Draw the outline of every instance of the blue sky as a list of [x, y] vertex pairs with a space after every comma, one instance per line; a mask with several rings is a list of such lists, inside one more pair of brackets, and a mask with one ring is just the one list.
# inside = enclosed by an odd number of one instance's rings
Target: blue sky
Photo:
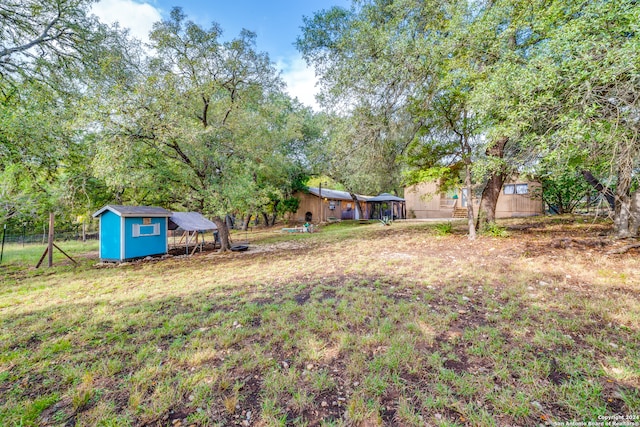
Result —
[[311, 16], [314, 12], [336, 6], [349, 7], [350, 0], [189, 0], [101, 0], [92, 10], [104, 21], [110, 23], [118, 21], [121, 26], [129, 28], [134, 36], [144, 40], [153, 23], [166, 16], [174, 6], [182, 7], [190, 19], [207, 28], [212, 21], [218, 22], [224, 30], [223, 39], [235, 37], [243, 27], [257, 33], [257, 46], [259, 50], [268, 52], [271, 58], [282, 71], [283, 78], [288, 85], [289, 93], [304, 103], [317, 108], [314, 98], [316, 80], [312, 69], [308, 68], [295, 48], [294, 43], [303, 23], [303, 16]]

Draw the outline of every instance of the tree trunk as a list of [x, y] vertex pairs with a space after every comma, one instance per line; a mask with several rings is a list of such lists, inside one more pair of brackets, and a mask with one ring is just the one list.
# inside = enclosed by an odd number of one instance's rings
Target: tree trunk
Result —
[[230, 250], [229, 231], [226, 220], [216, 215], [213, 220], [217, 227], [218, 231], [218, 236], [221, 246], [219, 251], [224, 252]]
[[225, 223], [227, 227], [227, 230], [233, 229], [234, 225], [234, 219], [231, 217], [232, 216], [227, 214], [225, 217]]
[[610, 188], [606, 187], [595, 178], [591, 172], [586, 170], [581, 171], [581, 172], [586, 181], [605, 197], [611, 209], [615, 211], [615, 196], [613, 192]]
[[[497, 170], [493, 171], [482, 193], [479, 209], [478, 218], [476, 224], [476, 229], [479, 230], [485, 227], [487, 223], [495, 223], [495, 213], [498, 199], [506, 177], [503, 166]], [[486, 149], [486, 155], [491, 158], [499, 159], [503, 159], [505, 147], [510, 138], [506, 137], [501, 137], [493, 144]]]
[[467, 216], [468, 220], [469, 240], [475, 240], [476, 236], [475, 221], [474, 222], [473, 200], [472, 188], [471, 175], [471, 168], [470, 161], [467, 159], [465, 162], [465, 184], [467, 191]]
[[272, 215], [271, 222], [267, 225], [271, 226], [275, 226], [275, 223], [277, 219], [277, 209], [279, 202], [280, 201], [275, 201], [273, 207], [272, 211]]
[[269, 219], [267, 213], [263, 211], [261, 214], [263, 218], [265, 225], [265, 226], [269, 227], [270, 221], [269, 223]]
[[618, 176], [615, 195], [614, 226], [615, 233], [618, 238], [627, 238], [631, 236], [630, 226], [632, 222], [631, 211], [631, 196], [630, 192], [632, 181], [632, 168], [626, 168], [624, 164], [619, 164]]
[[559, 192], [556, 198], [557, 208], [557, 213], [560, 215], [567, 213], [564, 207], [564, 203], [562, 199], [562, 197], [560, 193]]
[[250, 213], [248, 214], [247, 214], [243, 222], [242, 229], [242, 231], [247, 231], [248, 229], [251, 217], [251, 213]]
[[637, 236], [640, 226], [640, 190], [636, 190], [631, 196], [631, 205], [630, 209], [631, 219], [629, 229], [631, 236]]
[[[349, 192], [350, 195], [354, 203], [356, 209], [357, 215], [359, 219], [365, 219], [363, 213], [360, 203], [355, 193]], [[356, 217], [352, 218], [355, 219], [355, 218]]]

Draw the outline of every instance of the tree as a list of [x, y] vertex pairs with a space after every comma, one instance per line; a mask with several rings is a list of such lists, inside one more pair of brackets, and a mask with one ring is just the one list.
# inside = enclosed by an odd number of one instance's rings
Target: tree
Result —
[[102, 86], [107, 80], [121, 77], [121, 69], [113, 59], [117, 56], [122, 60], [126, 55], [123, 48], [127, 43], [126, 34], [102, 25], [89, 12], [90, 0], [56, 0], [48, 2], [22, 1], [9, 0], [0, 4], [0, 15], [3, 24], [0, 28], [0, 172], [7, 180], [0, 202], [4, 207], [0, 222], [11, 217], [23, 221], [45, 213], [51, 209], [66, 213], [67, 218], [86, 213], [104, 199], [101, 195], [105, 189], [86, 166], [93, 154], [91, 142], [84, 140], [81, 119], [86, 107], [85, 101], [94, 97], [96, 88]]
[[[528, 130], [537, 135], [537, 146], [547, 153], [578, 149], [586, 152], [584, 169], [590, 170], [589, 164], [607, 164], [609, 181], [615, 183], [615, 205], [614, 220], [615, 234], [619, 237], [627, 237], [632, 234], [630, 227], [633, 223], [631, 191], [638, 182], [637, 173], [640, 149], [638, 112], [640, 108], [640, 73], [637, 66], [640, 61], [640, 46], [637, 29], [637, 3], [632, 0], [614, 2], [594, 0], [589, 2], [554, 2], [547, 8], [548, 13], [540, 17], [540, 22], [549, 28], [547, 40], [533, 51], [529, 66], [520, 73], [521, 89], [520, 95], [521, 105], [515, 111], [530, 124], [537, 123]], [[557, 18], [559, 14], [565, 18], [559, 22]]]
[[[295, 145], [305, 140], [302, 134], [303, 123], [295, 113], [301, 108], [289, 100], [281, 91], [282, 83], [267, 55], [255, 51], [255, 34], [245, 30], [236, 38], [227, 42], [220, 42], [221, 28], [215, 23], [207, 30], [188, 20], [180, 8], [174, 8], [169, 19], [155, 24], [150, 39], [155, 53], [135, 90], [117, 95], [110, 107], [114, 112], [105, 124], [104, 155], [96, 159], [96, 168], [117, 178], [111, 184], [124, 180], [133, 185], [140, 176], [137, 193], [153, 188], [167, 202], [211, 215], [218, 227], [223, 251], [229, 248], [228, 228], [224, 219], [226, 214], [260, 209], [272, 202], [274, 193], [282, 196], [275, 175], [289, 177], [295, 158]], [[118, 166], [110, 165], [109, 161], [115, 147], [127, 155]]]
[[[453, 142], [459, 150], [457, 154], [465, 166], [467, 191], [471, 197], [471, 158], [477, 135], [476, 116], [469, 107], [468, 102], [476, 71], [468, 66], [468, 56], [464, 47], [462, 27], [467, 15], [468, 7], [464, 1], [443, 2], [429, 1], [408, 1], [395, 2], [377, 1], [358, 2], [350, 11], [338, 8], [318, 13], [312, 18], [305, 18], [304, 36], [296, 42], [307, 61], [315, 65], [326, 90], [324, 104], [345, 106], [358, 124], [359, 135], [373, 134], [378, 144], [366, 143], [361, 150], [371, 150], [379, 156], [386, 156], [388, 163], [397, 164], [400, 157], [414, 143], [413, 152], [421, 152], [414, 146], [428, 144], [450, 147]], [[473, 204], [469, 203], [469, 237], [474, 239]], [[425, 150], [434, 153], [442, 149]], [[386, 150], [391, 146], [396, 150]]]

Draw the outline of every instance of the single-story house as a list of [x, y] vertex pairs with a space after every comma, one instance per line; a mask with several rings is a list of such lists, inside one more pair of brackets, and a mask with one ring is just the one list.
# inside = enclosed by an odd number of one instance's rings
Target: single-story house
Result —
[[104, 261], [122, 261], [154, 255], [165, 254], [168, 250], [167, 232], [168, 226], [168, 219], [172, 214], [171, 212], [159, 207], [111, 205], [107, 205], [93, 214], [93, 218], [99, 218], [99, 235], [100, 239], [99, 252], [100, 259]]
[[358, 212], [350, 193], [344, 191], [314, 187], [308, 187], [308, 192], [298, 191], [293, 196], [299, 199], [299, 206], [297, 211], [289, 216], [289, 220], [300, 222], [323, 222], [335, 219], [347, 220], [349, 219], [368, 219], [370, 215], [369, 208], [367, 202], [370, 196], [356, 195], [362, 210], [362, 218], [358, 214]]
[[[466, 189], [462, 188], [444, 192], [440, 191], [438, 182], [424, 182], [406, 187], [404, 193], [408, 218], [446, 218], [466, 216], [467, 201]], [[507, 218], [540, 215], [544, 213], [544, 207], [541, 195], [542, 185], [536, 181], [527, 181], [511, 180], [504, 184], [496, 205], [496, 218]], [[474, 212], [477, 216], [479, 201], [476, 197], [474, 201]]]

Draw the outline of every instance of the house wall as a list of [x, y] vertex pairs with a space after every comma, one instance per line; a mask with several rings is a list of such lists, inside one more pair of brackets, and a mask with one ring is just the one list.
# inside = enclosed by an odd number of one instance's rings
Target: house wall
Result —
[[290, 216], [290, 220], [300, 222], [305, 222], [305, 216], [306, 212], [310, 212], [312, 215], [312, 222], [318, 222], [320, 217], [319, 213], [320, 209], [318, 197], [314, 196], [314, 195], [301, 192], [298, 192], [293, 195], [300, 200], [298, 209], [295, 213]]
[[438, 184], [435, 182], [426, 182], [407, 187], [405, 188], [404, 197], [406, 202], [407, 218], [417, 218], [421, 219], [430, 218], [443, 218], [452, 217], [454, 199], [448, 199], [445, 195], [440, 193]]
[[105, 211], [100, 217], [99, 233], [100, 243], [100, 259], [114, 261], [120, 260], [121, 237], [120, 217], [111, 211]]
[[[320, 221], [321, 217], [320, 213], [322, 213], [322, 219], [325, 221], [330, 217], [342, 219], [343, 213], [350, 209], [355, 212], [356, 208], [352, 200], [337, 200], [331, 199], [327, 200], [323, 200], [321, 205], [318, 197], [312, 194], [298, 192], [293, 195], [299, 199], [300, 203], [297, 211], [289, 216], [290, 221], [305, 222], [305, 214], [310, 211], [312, 215], [312, 222], [317, 223]], [[360, 202], [363, 212], [364, 217], [368, 219], [368, 207], [366, 203]], [[331, 202], [334, 203], [335, 209], [330, 209]]]
[[[150, 218], [151, 222], [149, 225], [143, 225], [143, 217], [128, 217], [124, 218], [125, 224], [125, 248], [124, 259], [128, 259], [148, 256], [153, 255], [163, 254], [167, 252], [167, 227], [168, 218], [164, 217]], [[139, 227], [139, 235], [135, 236], [135, 229]], [[155, 226], [159, 234], [153, 234]]]
[[543, 203], [541, 196], [542, 188], [541, 183], [533, 181], [525, 182], [515, 181], [504, 184], [506, 185], [523, 184], [528, 184], [528, 190], [527, 194], [505, 194], [504, 185], [498, 200], [496, 207], [496, 218], [504, 218], [539, 215], [544, 214]]
[[[457, 201], [440, 192], [436, 182], [426, 182], [406, 187], [404, 197], [406, 201], [407, 213], [407, 218], [450, 218], [453, 213], [453, 206], [461, 207], [461, 195], [459, 191]], [[504, 186], [498, 199], [496, 210], [496, 218], [506, 218], [539, 215], [544, 213], [543, 204], [540, 196], [542, 188], [540, 183], [533, 181], [528, 182], [514, 181], [504, 185], [528, 184], [528, 194], [504, 194]], [[477, 204], [474, 204], [474, 212], [477, 216]]]

